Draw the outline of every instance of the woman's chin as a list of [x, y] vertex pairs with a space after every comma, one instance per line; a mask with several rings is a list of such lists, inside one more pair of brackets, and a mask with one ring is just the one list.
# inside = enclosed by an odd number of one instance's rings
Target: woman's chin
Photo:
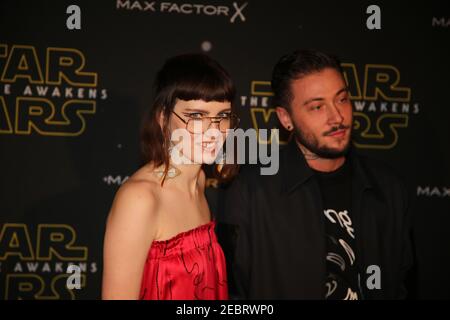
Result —
[[205, 164], [210, 164], [214, 163], [217, 157], [217, 154], [215, 150], [211, 150], [207, 151], [203, 151], [202, 154], [202, 162]]

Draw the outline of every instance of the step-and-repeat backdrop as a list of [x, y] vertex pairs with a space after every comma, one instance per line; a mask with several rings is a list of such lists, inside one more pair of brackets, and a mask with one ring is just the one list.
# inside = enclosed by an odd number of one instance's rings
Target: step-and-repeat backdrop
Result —
[[[338, 55], [342, 61], [354, 106], [355, 119], [358, 123], [354, 143], [361, 152], [386, 161], [400, 173], [408, 184], [414, 201], [414, 238], [417, 262], [410, 284], [412, 298], [450, 298], [450, 242], [448, 230], [450, 223], [449, 91], [450, 57], [450, 13], [443, 3], [377, 2], [377, 8], [367, 1], [285, 1], [263, 0], [209, 1], [194, 0], [152, 1], [130, 0], [76, 1], [44, 1], [0, 0], [0, 299], [97, 299], [101, 295], [102, 252], [105, 221], [114, 195], [118, 188], [139, 166], [139, 126], [143, 112], [150, 106], [152, 82], [156, 72], [168, 57], [185, 52], [204, 52], [216, 59], [227, 68], [236, 82], [238, 93], [236, 101], [243, 128], [273, 128], [279, 126], [271, 101], [270, 78], [272, 68], [280, 56], [298, 48], [314, 48]], [[222, 190], [214, 179], [209, 179], [207, 193], [213, 212], [220, 201]], [[68, 289], [68, 265], [76, 265], [81, 272], [81, 289]], [[281, 132], [280, 143], [287, 142], [286, 132]]]

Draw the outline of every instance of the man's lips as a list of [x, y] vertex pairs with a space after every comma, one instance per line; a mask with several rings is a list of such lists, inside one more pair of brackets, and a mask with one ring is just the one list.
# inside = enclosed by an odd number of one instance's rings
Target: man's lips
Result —
[[327, 134], [327, 136], [338, 137], [344, 136], [345, 134], [347, 129], [340, 129], [335, 131], [334, 131], [331, 133]]

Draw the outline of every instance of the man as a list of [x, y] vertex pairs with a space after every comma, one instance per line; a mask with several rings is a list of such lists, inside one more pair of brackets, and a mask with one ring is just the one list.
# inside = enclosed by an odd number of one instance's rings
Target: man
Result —
[[348, 91], [339, 62], [324, 52], [296, 51], [281, 58], [273, 70], [272, 85], [277, 115], [284, 128], [293, 132], [292, 138], [286, 147], [280, 151], [280, 169], [276, 175], [262, 176], [255, 166], [244, 166], [228, 191], [225, 206], [224, 221], [237, 227], [234, 253], [230, 260], [237, 292], [241, 298], [254, 299], [396, 299], [405, 297], [404, 277], [411, 264], [412, 257], [409, 236], [408, 202], [405, 188], [392, 172], [382, 164], [357, 155], [351, 147], [353, 115]]

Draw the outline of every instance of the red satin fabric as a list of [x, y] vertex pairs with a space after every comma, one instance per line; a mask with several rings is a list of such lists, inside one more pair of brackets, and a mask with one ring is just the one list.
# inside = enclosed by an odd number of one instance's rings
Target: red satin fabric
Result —
[[224, 254], [217, 240], [215, 232], [215, 220], [194, 229], [181, 233], [166, 241], [154, 241], [151, 245], [145, 265], [141, 287], [140, 298], [148, 300], [223, 300], [228, 299], [228, 293], [226, 269]]

